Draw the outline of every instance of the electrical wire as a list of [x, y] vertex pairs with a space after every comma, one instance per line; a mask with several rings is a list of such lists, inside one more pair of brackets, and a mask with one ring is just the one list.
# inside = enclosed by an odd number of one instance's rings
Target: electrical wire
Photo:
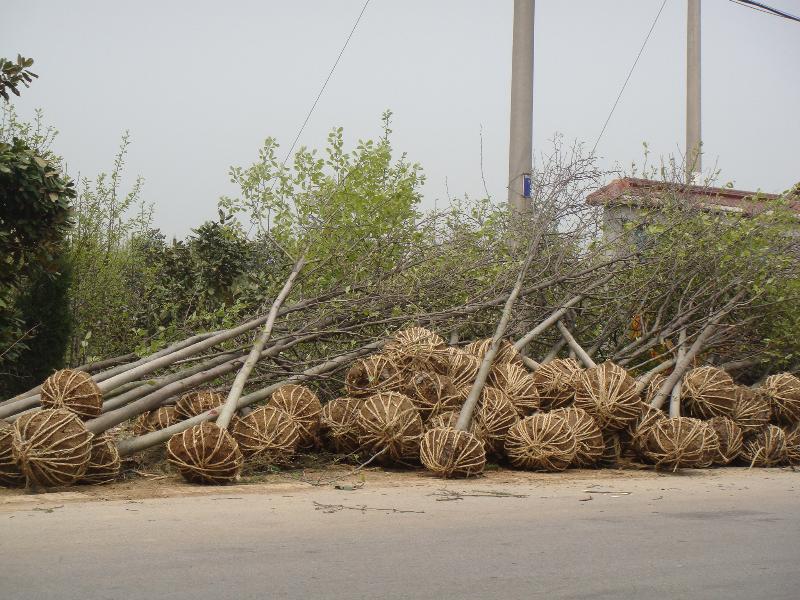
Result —
[[665, 6], [667, 0], [664, 0], [656, 15], [640, 49], [614, 103], [592, 148], [592, 155], [596, 149], [599, 142], [602, 137], [613, 114], [630, 79], [647, 44]]
[[800, 22], [800, 17], [791, 14], [756, 1], [750, 0], [729, 0], [732, 2], [751, 9], [768, 14], [788, 19], [796, 22]]

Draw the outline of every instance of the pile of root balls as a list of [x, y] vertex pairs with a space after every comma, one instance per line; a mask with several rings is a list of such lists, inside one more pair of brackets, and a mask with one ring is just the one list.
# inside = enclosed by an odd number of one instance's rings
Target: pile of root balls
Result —
[[[756, 389], [737, 385], [727, 373], [710, 365], [687, 370], [681, 382], [680, 416], [672, 416], [650, 405], [665, 376], [657, 375], [645, 385], [615, 363], [607, 362], [586, 369], [573, 358], [555, 358], [531, 371], [513, 343], [502, 341], [473, 411], [465, 421], [462, 411], [493, 340], [480, 340], [455, 348], [427, 328], [414, 327], [397, 332], [378, 353], [357, 359], [346, 371], [342, 396], [322, 402], [311, 388], [290, 383], [275, 390], [263, 405], [237, 413], [226, 428], [208, 420], [175, 433], [166, 444], [166, 459], [190, 482], [219, 484], [236, 480], [245, 464], [256, 468], [287, 463], [295, 453], [323, 449], [392, 466], [423, 466], [438, 477], [463, 477], [481, 474], [488, 459], [518, 469], [542, 471], [617, 466], [631, 460], [669, 471], [736, 464], [761, 467], [800, 464], [800, 379], [788, 373], [769, 376]], [[110, 482], [119, 476], [121, 460], [113, 432], [93, 435], [84, 422], [100, 414], [103, 396], [88, 374], [64, 369], [49, 377], [41, 387], [41, 408], [21, 414], [12, 423], [0, 420], [0, 484], [38, 488]], [[137, 436], [164, 429], [221, 407], [225, 398], [215, 391], [188, 392], [175, 403], [141, 415], [126, 428]]]

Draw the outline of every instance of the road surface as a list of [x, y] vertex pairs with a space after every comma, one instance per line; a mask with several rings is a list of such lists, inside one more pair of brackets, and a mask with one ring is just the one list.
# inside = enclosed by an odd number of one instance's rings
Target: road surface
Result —
[[190, 494], [144, 499], [116, 494], [87, 498], [75, 493], [0, 496], [0, 597], [10, 599], [192, 599], [409, 599], [654, 598], [795, 599], [800, 597], [800, 474], [787, 470], [726, 469], [672, 476], [649, 473], [538, 475], [495, 473], [483, 480], [444, 482], [418, 475], [377, 482], [368, 480], [362, 488], [341, 490], [295, 483], [192, 489]]

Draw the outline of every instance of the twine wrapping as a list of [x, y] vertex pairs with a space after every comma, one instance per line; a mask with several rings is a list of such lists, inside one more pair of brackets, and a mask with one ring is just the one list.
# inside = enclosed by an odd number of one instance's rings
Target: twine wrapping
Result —
[[628, 427], [627, 432], [630, 438], [630, 445], [636, 456], [641, 459], [645, 459], [645, 444], [650, 427], [654, 426], [658, 421], [669, 418], [663, 410], [655, 408], [646, 403], [640, 405], [641, 412], [639, 418]]
[[571, 466], [584, 467], [590, 467], [595, 465], [603, 455], [605, 446], [602, 432], [595, 421], [585, 410], [575, 407], [570, 407], [555, 410], [550, 414], [556, 414], [564, 418], [572, 429], [575, 435], [577, 443], [577, 450]]
[[449, 348], [447, 356], [447, 370], [446, 375], [451, 379], [454, 386], [457, 388], [473, 383], [476, 378], [482, 361], [477, 357], [460, 349], [454, 348]]
[[736, 386], [730, 376], [724, 371], [712, 366], [704, 366], [692, 369], [685, 374], [682, 383], [682, 395], [689, 414], [697, 418], [709, 419], [715, 416], [729, 416], [733, 414], [736, 402]]
[[788, 455], [785, 432], [779, 427], [774, 425], [767, 425], [757, 432], [748, 434], [745, 438], [739, 458], [739, 463], [752, 467], [772, 467], [781, 465], [788, 461]]
[[644, 445], [644, 454], [646, 459], [651, 462], [658, 468], [664, 468], [675, 471], [681, 468], [700, 468], [710, 466], [718, 450], [719, 442], [715, 433], [705, 422], [691, 417], [677, 417], [661, 419], [648, 428]]
[[243, 458], [236, 441], [229, 432], [210, 422], [205, 422], [172, 436], [167, 444], [167, 458], [179, 471], [187, 482], [202, 484], [225, 484], [237, 479], [242, 469]]
[[538, 368], [532, 375], [539, 397], [541, 410], [551, 410], [571, 405], [574, 399], [576, 382], [582, 372], [580, 365], [574, 359], [555, 359]]
[[459, 415], [459, 411], [449, 411], [437, 415], [425, 422], [425, 429], [428, 430], [435, 428], [455, 428]]
[[257, 458], [262, 464], [274, 464], [284, 462], [294, 454], [300, 439], [298, 424], [281, 409], [268, 405], [259, 407], [230, 426], [230, 430], [243, 456], [249, 459]]
[[362, 401], [349, 397], [341, 397], [330, 401], [322, 406], [321, 419], [321, 434], [326, 446], [336, 453], [349, 454], [356, 451], [359, 447], [356, 420]]
[[359, 398], [364, 398], [380, 391], [396, 391], [402, 388], [403, 382], [399, 367], [394, 357], [386, 354], [378, 354], [356, 360], [347, 373], [345, 379], [347, 394], [352, 397]]
[[15, 422], [12, 443], [14, 457], [29, 486], [52, 487], [71, 485], [84, 475], [90, 459], [92, 436], [81, 420], [76, 414], [65, 409], [42, 409], [19, 417]]
[[[501, 340], [498, 350], [493, 361], [493, 365], [510, 364], [515, 364], [518, 366], [523, 366], [522, 358], [515, 346], [509, 340]], [[464, 351], [477, 357], [482, 361], [490, 348], [492, 343], [492, 338], [479, 340], [469, 343], [464, 347]]]
[[450, 378], [446, 376], [423, 371], [412, 375], [407, 379], [404, 389], [405, 395], [411, 399], [418, 410], [423, 421], [442, 412], [446, 412], [458, 409], [462, 403]]
[[359, 432], [359, 444], [372, 453], [384, 452], [379, 459], [383, 462], [402, 462], [416, 460], [419, 456], [419, 447], [423, 429], [422, 421], [411, 399], [397, 392], [381, 392], [368, 398], [360, 408], [356, 421]]
[[482, 390], [479, 402], [469, 430], [484, 443], [486, 452], [499, 456], [503, 454], [506, 439], [509, 429], [519, 421], [519, 416], [515, 407], [507, 395], [500, 390], [486, 385]]
[[767, 377], [762, 387], [769, 399], [773, 415], [781, 424], [792, 425], [800, 421], [800, 378], [788, 373], [782, 373]]
[[284, 411], [297, 424], [299, 437], [298, 448], [309, 448], [317, 445], [320, 425], [320, 417], [322, 406], [316, 394], [308, 388], [301, 385], [289, 384], [281, 387], [272, 394], [269, 405]]
[[85, 474], [80, 478], [79, 483], [97, 485], [112, 482], [118, 477], [121, 465], [121, 459], [114, 438], [107, 433], [94, 436], [91, 445], [90, 457]]
[[566, 469], [574, 460], [577, 450], [577, 438], [564, 417], [551, 413], [537, 413], [521, 420], [508, 431], [505, 446], [506, 455], [514, 466], [526, 469], [545, 471], [560, 471]]
[[785, 443], [787, 460], [790, 465], [800, 465], [800, 423], [789, 429], [785, 430]]
[[604, 430], [617, 430], [625, 428], [636, 420], [641, 415], [641, 401], [636, 389], [636, 382], [623, 368], [611, 362], [605, 362], [598, 366], [587, 370], [580, 375], [575, 390], [575, 406], [586, 410], [596, 421], [599, 427]]
[[743, 434], [741, 429], [731, 418], [722, 416], [711, 418], [707, 423], [716, 433], [719, 443], [719, 448], [713, 459], [713, 464], [723, 466], [729, 464], [738, 457], [742, 449], [743, 443]]
[[148, 411], [140, 415], [134, 423], [134, 434], [139, 435], [163, 429], [176, 423], [179, 421], [175, 406], [163, 406], [154, 411]]
[[768, 396], [760, 390], [756, 390], [745, 386], [737, 386], [735, 394], [735, 404], [731, 417], [738, 426], [742, 429], [743, 433], [755, 433], [768, 424], [771, 414], [770, 402]]
[[482, 473], [486, 463], [486, 456], [483, 443], [473, 434], [451, 428], [438, 428], [429, 429], [423, 436], [420, 445], [420, 459], [423, 465], [435, 475], [446, 478], [455, 477], [468, 477]]
[[654, 399], [661, 386], [666, 380], [666, 376], [660, 373], [658, 373], [652, 377], [643, 393], [644, 402], [649, 405]]
[[534, 377], [523, 368], [514, 364], [495, 365], [490, 374], [490, 384], [500, 389], [509, 397], [520, 416], [527, 416], [538, 410], [540, 406], [539, 396]]
[[5, 421], [0, 420], [0, 485], [11, 487], [21, 486], [25, 483], [25, 478], [18, 466], [14, 458], [13, 451], [13, 426]]
[[224, 403], [224, 399], [222, 395], [216, 392], [209, 390], [200, 390], [187, 393], [181, 396], [175, 406], [175, 415], [178, 420], [184, 420], [201, 414], [207, 411], [220, 407]]
[[603, 452], [598, 462], [599, 466], [610, 467], [618, 466], [623, 453], [623, 446], [619, 432], [603, 432], [603, 444], [604, 442]]
[[61, 408], [66, 409], [76, 414], [84, 420], [95, 418], [101, 414], [102, 406], [102, 394], [96, 383], [92, 379], [90, 375], [82, 371], [67, 369], [63, 369], [56, 372], [45, 380], [41, 387], [40, 397], [42, 407], [46, 409], [56, 409]]
[[392, 352], [410, 346], [427, 346], [432, 348], [445, 349], [447, 344], [442, 337], [426, 328], [417, 326], [413, 326], [396, 332], [392, 339], [385, 346], [386, 352]]

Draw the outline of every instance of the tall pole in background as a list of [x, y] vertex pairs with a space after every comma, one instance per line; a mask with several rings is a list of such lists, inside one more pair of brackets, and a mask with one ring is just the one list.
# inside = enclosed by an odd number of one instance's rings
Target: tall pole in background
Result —
[[532, 167], [533, 59], [534, 47], [534, 0], [514, 0], [511, 99], [508, 193], [509, 208], [511, 212], [520, 213], [527, 211], [530, 202], [531, 192], [530, 172]]
[[687, 39], [687, 87], [686, 120], [686, 150], [685, 154], [686, 166], [686, 178], [688, 183], [693, 182], [694, 174], [702, 172], [701, 121], [701, 15], [700, 0], [688, 0]]

